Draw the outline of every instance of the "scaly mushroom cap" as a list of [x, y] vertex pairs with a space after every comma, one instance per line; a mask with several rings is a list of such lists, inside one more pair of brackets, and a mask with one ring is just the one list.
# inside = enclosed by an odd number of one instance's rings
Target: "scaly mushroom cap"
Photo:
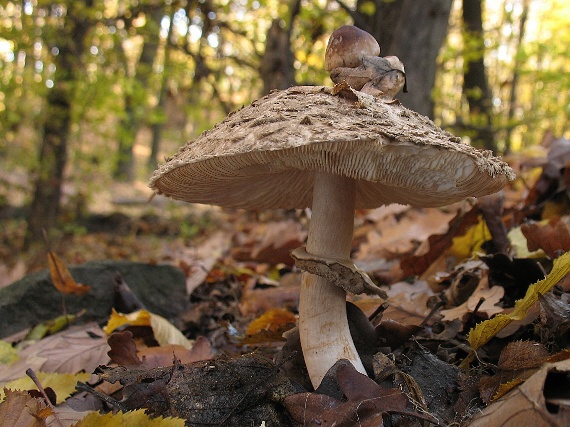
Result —
[[487, 151], [479, 151], [439, 128], [432, 121], [404, 107], [397, 101], [387, 103], [348, 88], [349, 96], [342, 96], [330, 88], [316, 87], [297, 87], [275, 92], [230, 115], [223, 121], [180, 149], [178, 153], [155, 171], [149, 185], [158, 193], [189, 202], [248, 209], [303, 208], [311, 206], [314, 171], [318, 171], [350, 177], [356, 180], [356, 208], [372, 208], [392, 202], [424, 207], [447, 205], [469, 196], [480, 196], [496, 192], [515, 177], [510, 167]]

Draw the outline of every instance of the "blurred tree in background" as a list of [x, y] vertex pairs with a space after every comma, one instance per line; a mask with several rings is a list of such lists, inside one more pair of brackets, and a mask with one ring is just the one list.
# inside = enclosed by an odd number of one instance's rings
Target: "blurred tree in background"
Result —
[[352, 23], [372, 33], [380, 42], [383, 55], [397, 55], [405, 63], [409, 92], [398, 96], [405, 105], [433, 118], [437, 123], [476, 145], [504, 153], [537, 143], [547, 129], [559, 137], [568, 131], [570, 84], [570, 6], [564, 0], [461, 0], [293, 0], [289, 1], [269, 0], [21, 0], [2, 2], [0, 12], [0, 203], [17, 203], [28, 206], [29, 242], [38, 241], [42, 229], [52, 229], [60, 216], [59, 205], [82, 207], [96, 202], [93, 196], [117, 180], [128, 182], [146, 181], [157, 162], [234, 110], [269, 91], [297, 84], [331, 84], [322, 64], [328, 36], [338, 26]]

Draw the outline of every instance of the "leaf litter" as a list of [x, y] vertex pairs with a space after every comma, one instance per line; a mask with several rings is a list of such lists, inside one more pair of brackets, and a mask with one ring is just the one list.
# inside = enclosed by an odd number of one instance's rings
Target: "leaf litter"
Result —
[[[570, 300], [569, 209], [568, 177], [558, 144], [531, 174], [520, 161], [519, 177], [504, 193], [485, 200], [471, 200], [442, 209], [418, 209], [397, 205], [357, 213], [352, 259], [388, 296], [351, 296], [348, 310], [351, 333], [369, 376], [356, 372], [350, 364], [339, 360], [316, 391], [308, 382], [295, 325], [301, 275], [288, 254], [305, 242], [307, 220], [303, 212], [274, 212], [255, 217], [239, 212], [224, 212], [220, 225], [190, 239], [168, 236], [161, 245], [137, 243], [138, 259], [178, 266], [186, 276], [189, 307], [175, 319], [165, 319], [147, 310], [120, 277], [116, 277], [114, 312], [100, 322], [83, 324], [82, 317], [63, 313], [55, 328], [40, 323], [42, 334], [5, 337], [0, 348], [0, 385], [7, 386], [0, 408], [0, 424], [8, 426], [63, 425], [67, 426], [136, 425], [374, 426], [467, 425], [567, 425], [570, 418]], [[96, 242], [98, 255], [107, 234], [73, 237], [74, 244], [53, 245], [44, 261], [64, 302], [64, 294], [89, 292], [88, 286], [75, 283], [66, 265], [89, 260], [90, 246]], [[17, 385], [31, 367], [37, 374], [41, 386], [53, 390], [58, 402], [52, 409], [31, 383]], [[132, 239], [105, 253], [113, 257], [128, 254]], [[137, 230], [151, 230], [156, 224], [147, 227], [138, 220]], [[64, 374], [66, 382], [51, 381]], [[75, 384], [70, 398], [67, 383]]]

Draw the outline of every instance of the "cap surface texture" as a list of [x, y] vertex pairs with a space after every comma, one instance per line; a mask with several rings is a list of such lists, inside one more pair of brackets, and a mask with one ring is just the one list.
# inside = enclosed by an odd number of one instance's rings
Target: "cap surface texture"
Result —
[[515, 176], [509, 166], [488, 151], [481, 151], [460, 142], [458, 138], [442, 130], [425, 117], [405, 108], [398, 101], [388, 103], [357, 91], [351, 91], [354, 96], [344, 97], [325, 87], [309, 86], [274, 92], [231, 114], [213, 128], [187, 144], [155, 171], [149, 184], [157, 193], [188, 202], [258, 210], [281, 208], [303, 208], [311, 206], [313, 178], [316, 171], [346, 176], [356, 180], [356, 208], [372, 208], [391, 203], [399, 203], [425, 207], [446, 205], [470, 196], [480, 196], [498, 191]]

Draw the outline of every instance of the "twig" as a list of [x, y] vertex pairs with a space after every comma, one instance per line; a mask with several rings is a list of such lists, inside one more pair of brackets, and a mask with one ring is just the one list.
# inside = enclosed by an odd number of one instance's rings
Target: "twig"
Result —
[[45, 401], [47, 406], [52, 410], [52, 414], [57, 422], [61, 427], [65, 427], [55, 411], [55, 408], [51, 402], [44, 388], [34, 372], [30, 367], [26, 371], [26, 375], [31, 378], [34, 383], [43, 397]]
[[123, 412], [128, 412], [129, 409], [121, 402], [107, 395], [96, 390], [87, 384], [82, 382], [78, 382], [75, 388], [79, 391], [84, 391], [89, 393], [93, 395], [97, 398], [101, 400], [118, 409]]

